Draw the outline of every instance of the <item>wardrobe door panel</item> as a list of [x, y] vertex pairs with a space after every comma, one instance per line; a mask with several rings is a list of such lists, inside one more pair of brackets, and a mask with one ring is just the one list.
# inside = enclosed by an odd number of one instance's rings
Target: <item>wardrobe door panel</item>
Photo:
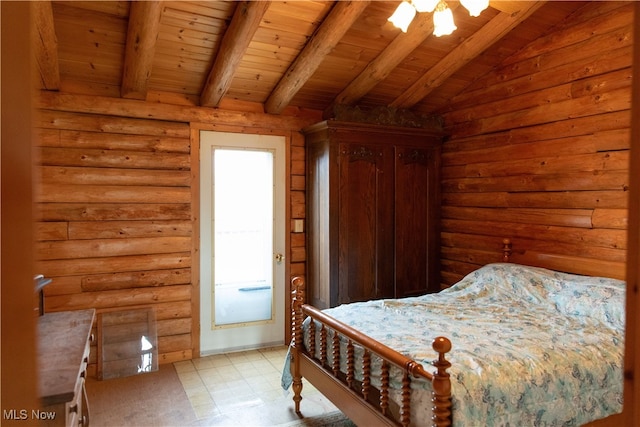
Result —
[[341, 143], [339, 150], [339, 257], [339, 281], [338, 304], [342, 303], [390, 297], [394, 296], [393, 266], [393, 148], [374, 144], [357, 144]]
[[395, 298], [418, 295], [437, 289], [439, 285], [434, 279], [437, 267], [435, 263], [437, 246], [435, 244], [437, 225], [433, 213], [438, 207], [434, 150], [429, 148], [397, 147], [395, 155]]

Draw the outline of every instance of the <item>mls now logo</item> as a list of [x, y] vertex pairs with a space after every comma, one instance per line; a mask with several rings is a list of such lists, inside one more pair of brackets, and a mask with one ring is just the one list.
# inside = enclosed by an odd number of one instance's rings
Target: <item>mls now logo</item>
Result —
[[51, 420], [55, 419], [56, 415], [56, 411], [50, 411], [32, 410], [30, 415], [28, 410], [24, 409], [12, 409], [8, 410], [3, 410], [3, 419], [8, 420], [24, 420], [28, 419], [43, 420]]

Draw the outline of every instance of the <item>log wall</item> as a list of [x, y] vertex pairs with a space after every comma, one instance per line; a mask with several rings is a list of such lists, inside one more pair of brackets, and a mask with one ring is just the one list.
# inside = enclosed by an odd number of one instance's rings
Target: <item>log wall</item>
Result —
[[521, 50], [456, 98], [443, 115], [450, 137], [443, 146], [442, 197], [442, 287], [449, 286], [480, 265], [499, 260], [503, 237], [513, 242], [513, 260], [573, 272], [623, 278], [626, 260], [629, 166], [633, 5], [627, 2], [592, 2], [581, 9], [562, 26]]
[[[198, 146], [193, 126], [228, 131], [277, 133], [287, 135], [290, 181], [288, 210], [293, 229], [293, 220], [305, 218], [304, 140], [297, 130], [319, 120], [319, 112], [300, 118], [285, 116], [280, 119], [260, 113], [224, 111], [194, 107], [176, 106], [100, 97], [71, 96], [41, 92], [36, 133], [37, 157], [37, 189], [36, 255], [39, 272], [53, 279], [53, 283], [45, 288], [45, 312], [94, 308], [99, 312], [154, 306], [156, 312], [160, 363], [199, 357], [199, 291], [198, 280], [197, 191], [193, 150]], [[297, 275], [304, 274], [304, 233], [292, 233], [289, 240], [288, 272]], [[96, 369], [96, 349], [92, 353], [91, 370]]]

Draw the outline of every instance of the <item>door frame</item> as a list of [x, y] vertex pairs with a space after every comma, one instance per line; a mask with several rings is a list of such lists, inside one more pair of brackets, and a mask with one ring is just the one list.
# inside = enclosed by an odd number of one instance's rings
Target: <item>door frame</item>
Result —
[[192, 285], [191, 304], [191, 336], [192, 358], [201, 358], [201, 351], [200, 336], [201, 332], [200, 319], [201, 290], [200, 281], [200, 225], [200, 131], [208, 131], [238, 133], [261, 135], [283, 136], [285, 140], [285, 223], [286, 234], [285, 239], [285, 257], [284, 261], [285, 277], [285, 300], [284, 307], [285, 311], [284, 328], [285, 343], [290, 339], [291, 309], [290, 287], [289, 280], [291, 273], [291, 173], [291, 132], [262, 128], [249, 128], [241, 126], [218, 126], [206, 123], [190, 123], [190, 128], [191, 204], [192, 240], [191, 257], [191, 281]]

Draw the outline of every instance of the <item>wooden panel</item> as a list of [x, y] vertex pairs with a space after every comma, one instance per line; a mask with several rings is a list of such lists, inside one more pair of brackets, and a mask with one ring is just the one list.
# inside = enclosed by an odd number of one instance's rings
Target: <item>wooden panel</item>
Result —
[[395, 297], [405, 297], [438, 291], [437, 281], [439, 266], [432, 254], [437, 253], [439, 240], [437, 227], [433, 227], [438, 221], [439, 216], [434, 206], [439, 206], [439, 148], [409, 147], [396, 147], [395, 158], [395, 218], [394, 222], [395, 226]]
[[339, 223], [340, 233], [339, 256], [341, 260], [340, 277], [337, 304], [343, 303], [393, 297], [393, 247], [390, 243], [393, 238], [393, 186], [394, 154], [393, 147], [375, 144], [349, 143], [340, 143], [338, 161], [340, 178], [338, 196]]
[[614, 5], [610, 7], [599, 2], [586, 5], [575, 18], [521, 50], [452, 101], [444, 115], [446, 127], [452, 135], [443, 147], [442, 226], [442, 285], [448, 286], [483, 263], [500, 261], [500, 238], [513, 239], [514, 261], [585, 274], [622, 278], [626, 259], [627, 240], [626, 236], [629, 180], [631, 48], [632, 13], [630, 6]]

